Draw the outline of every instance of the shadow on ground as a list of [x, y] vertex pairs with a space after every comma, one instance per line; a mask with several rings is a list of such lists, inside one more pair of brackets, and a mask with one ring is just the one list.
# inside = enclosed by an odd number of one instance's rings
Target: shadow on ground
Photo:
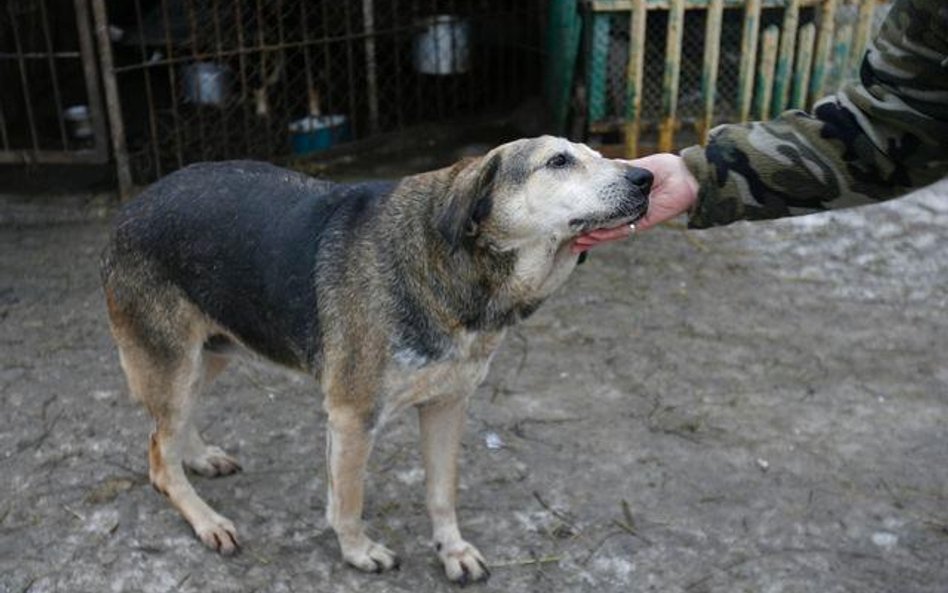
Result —
[[[493, 579], [479, 590], [505, 592], [650, 591], [661, 592], [939, 592], [948, 578], [948, 182], [899, 201], [849, 211], [699, 232], [666, 227], [594, 253], [561, 293], [509, 337], [474, 400], [464, 443], [460, 517], [466, 536], [492, 560]], [[128, 399], [106, 325], [95, 265], [107, 228], [100, 222], [0, 227], [0, 592], [340, 591], [411, 592], [449, 591], [429, 542], [414, 417], [405, 416], [390, 424], [372, 458], [366, 514], [375, 534], [403, 556], [402, 571], [380, 576], [360, 574], [344, 565], [324, 517], [324, 421], [313, 381], [241, 364], [222, 378], [202, 402], [204, 434], [242, 460], [245, 473], [217, 480], [194, 478], [198, 490], [237, 525], [246, 547], [240, 556], [225, 560], [203, 548], [171, 507], [148, 486], [145, 450], [150, 424], [143, 410]]]

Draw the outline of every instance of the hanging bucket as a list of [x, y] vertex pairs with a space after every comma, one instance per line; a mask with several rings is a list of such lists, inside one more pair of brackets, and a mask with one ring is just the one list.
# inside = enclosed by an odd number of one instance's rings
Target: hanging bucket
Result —
[[470, 42], [470, 22], [452, 15], [437, 15], [425, 19], [419, 23], [421, 30], [413, 38], [413, 63], [416, 70], [421, 73], [435, 75], [447, 75], [463, 73], [469, 70], [471, 61]]

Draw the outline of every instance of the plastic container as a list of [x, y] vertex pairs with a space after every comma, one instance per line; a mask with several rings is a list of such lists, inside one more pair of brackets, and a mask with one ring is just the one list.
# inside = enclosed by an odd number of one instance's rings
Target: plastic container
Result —
[[292, 150], [296, 154], [303, 154], [325, 150], [339, 143], [344, 142], [350, 139], [350, 130], [347, 117], [343, 115], [326, 115], [324, 116], [310, 116], [291, 122], [288, 127], [291, 137]]

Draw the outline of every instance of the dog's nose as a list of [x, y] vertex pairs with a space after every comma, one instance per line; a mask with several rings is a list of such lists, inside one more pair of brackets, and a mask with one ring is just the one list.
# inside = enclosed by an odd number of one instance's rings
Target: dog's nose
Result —
[[626, 171], [624, 176], [630, 183], [638, 188], [646, 197], [650, 191], [653, 179], [652, 173], [647, 169], [636, 167], [631, 167]]

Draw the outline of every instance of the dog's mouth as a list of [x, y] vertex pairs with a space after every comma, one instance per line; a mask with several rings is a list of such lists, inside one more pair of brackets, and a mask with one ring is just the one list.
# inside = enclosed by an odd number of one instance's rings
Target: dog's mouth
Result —
[[647, 201], [630, 207], [625, 205], [611, 212], [584, 217], [571, 219], [569, 223], [570, 229], [576, 236], [597, 230], [612, 229], [638, 221], [645, 216], [647, 209]]

